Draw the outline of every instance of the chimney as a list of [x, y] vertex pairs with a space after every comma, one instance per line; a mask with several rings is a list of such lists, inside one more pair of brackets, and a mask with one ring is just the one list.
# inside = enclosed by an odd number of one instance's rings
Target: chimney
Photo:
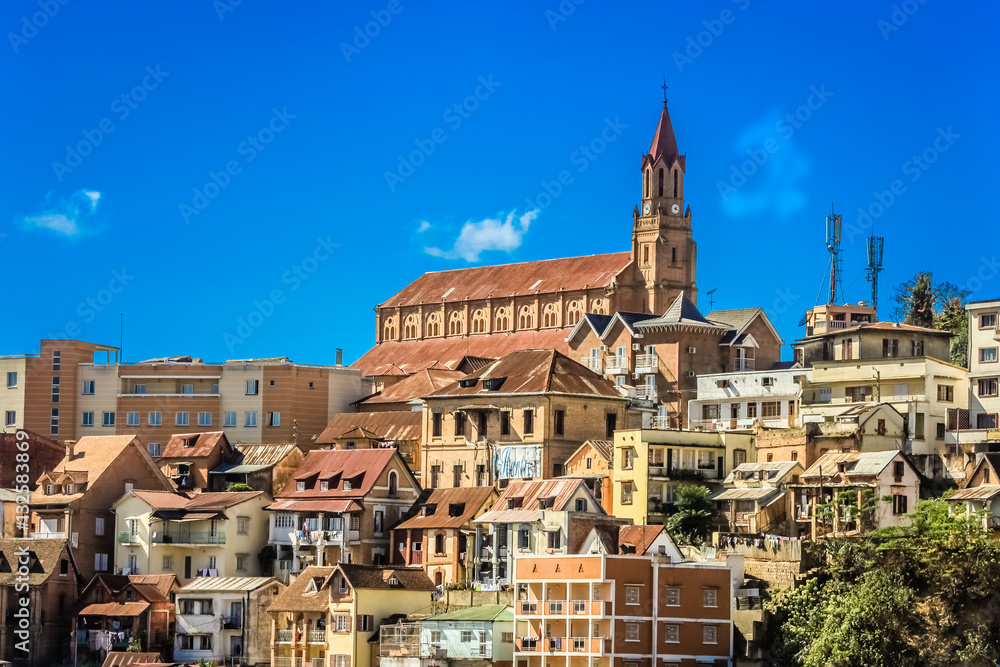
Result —
[[341, 367], [343, 364], [343, 350], [340, 348], [336, 348], [336, 366]]
[[75, 441], [69, 439], [66, 443], [66, 449], [67, 461], [71, 461], [73, 459], [75, 446]]

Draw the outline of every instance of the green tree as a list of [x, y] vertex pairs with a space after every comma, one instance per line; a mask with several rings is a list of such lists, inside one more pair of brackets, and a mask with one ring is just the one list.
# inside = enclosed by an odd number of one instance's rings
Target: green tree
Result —
[[942, 305], [941, 312], [937, 317], [934, 325], [937, 329], [950, 332], [953, 336], [950, 341], [950, 362], [968, 369], [968, 313], [965, 308], [967, 291], [963, 290], [941, 300]]
[[900, 315], [906, 324], [930, 328], [933, 326], [936, 303], [936, 294], [932, 280], [932, 272], [920, 272], [913, 279], [897, 287], [896, 294], [894, 298]]
[[227, 492], [240, 492], [253, 491], [253, 489], [248, 485], [244, 483], [233, 483], [227, 487]]
[[707, 538], [713, 524], [715, 513], [712, 503], [708, 499], [710, 492], [708, 488], [698, 485], [684, 485], [677, 492], [678, 497], [675, 504], [676, 512], [669, 517], [667, 525], [668, 531], [681, 543], [699, 544]]

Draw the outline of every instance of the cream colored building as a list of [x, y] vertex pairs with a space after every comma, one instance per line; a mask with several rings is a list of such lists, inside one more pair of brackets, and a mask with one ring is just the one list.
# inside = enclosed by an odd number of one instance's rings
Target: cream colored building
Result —
[[191, 496], [179, 493], [137, 491], [128, 492], [113, 505], [116, 517], [116, 545], [115, 562], [117, 571], [138, 574], [174, 573], [183, 584], [199, 576], [242, 577], [261, 576], [261, 564], [257, 555], [267, 543], [268, 523], [264, 508], [273, 501], [268, 494], [259, 491], [202, 493]]
[[[969, 314], [969, 361], [970, 367], [969, 428], [981, 431], [980, 440], [1000, 440], [1000, 412], [1000, 338], [1000, 299], [972, 302], [966, 306]], [[994, 429], [993, 435], [986, 432], [990, 429]]]
[[676, 502], [678, 488], [688, 484], [699, 484], [718, 490], [731, 470], [745, 462], [755, 460], [755, 436], [751, 433], [732, 431], [722, 432], [634, 429], [617, 431], [614, 435], [613, 472], [614, 487], [612, 491], [614, 516], [630, 520], [637, 524], [655, 524], [664, 522], [668, 505]]

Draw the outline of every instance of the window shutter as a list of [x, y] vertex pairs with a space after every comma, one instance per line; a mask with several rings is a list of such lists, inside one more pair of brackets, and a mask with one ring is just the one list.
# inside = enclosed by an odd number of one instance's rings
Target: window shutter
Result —
[[350, 615], [346, 615], [348, 616], [345, 616], [346, 626], [346, 631], [351, 633], [352, 618]]

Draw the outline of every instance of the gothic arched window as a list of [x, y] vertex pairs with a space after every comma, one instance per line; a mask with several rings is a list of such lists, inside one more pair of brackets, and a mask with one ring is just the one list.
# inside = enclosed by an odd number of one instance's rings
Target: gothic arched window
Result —
[[383, 340], [394, 340], [396, 337], [396, 322], [394, 317], [389, 317], [386, 321], [384, 325], [383, 334]]
[[426, 334], [427, 337], [438, 336], [441, 332], [441, 318], [439, 313], [432, 313], [427, 317]]
[[474, 312], [472, 322], [472, 333], [486, 333], [487, 323], [486, 315], [483, 309], [479, 309]]
[[571, 301], [567, 308], [566, 321], [566, 326], [571, 326], [575, 325], [582, 315], [582, 308], [579, 301]]
[[664, 193], [664, 174], [662, 166], [658, 171], [658, 196], [662, 197]]
[[650, 169], [646, 169], [644, 176], [644, 197], [649, 197], [649, 191]]
[[558, 324], [558, 306], [554, 303], [548, 303], [543, 307], [542, 324], [543, 327], [556, 327]]
[[679, 181], [678, 177], [678, 173], [676, 169], [674, 169], [673, 174], [673, 195], [675, 198], [678, 197], [678, 185]]
[[534, 314], [530, 306], [526, 305], [520, 308], [518, 318], [518, 329], [521, 330], [533, 329], [535, 327], [534, 318]]
[[406, 318], [403, 329], [403, 335], [404, 339], [414, 339], [418, 337], [418, 317], [414, 314], [410, 314]]
[[448, 333], [450, 335], [462, 335], [464, 332], [464, 324], [462, 318], [462, 313], [457, 311], [452, 313], [449, 320]]
[[495, 322], [494, 331], [505, 331], [510, 329], [511, 316], [507, 307], [501, 307], [496, 309], [495, 314]]

